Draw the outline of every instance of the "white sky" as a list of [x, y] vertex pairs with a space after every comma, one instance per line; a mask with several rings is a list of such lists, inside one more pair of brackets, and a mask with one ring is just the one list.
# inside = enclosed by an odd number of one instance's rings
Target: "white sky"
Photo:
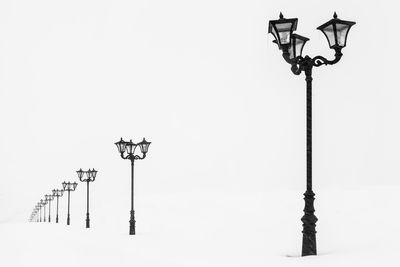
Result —
[[[4, 0], [0, 2], [0, 212], [0, 221], [26, 219], [36, 202], [53, 188], [60, 187], [63, 180], [77, 180], [75, 170], [95, 167], [99, 172], [91, 195], [98, 201], [129, 204], [130, 165], [119, 157], [114, 143], [122, 137], [139, 141], [144, 137], [152, 142], [147, 159], [136, 164], [136, 195], [182, 192], [202, 193], [225, 191], [241, 193], [262, 192], [282, 188], [298, 189], [300, 196], [305, 186], [305, 76], [294, 76], [267, 32], [267, 20], [276, 19], [281, 10], [287, 18], [299, 17], [298, 33], [311, 38], [302, 54], [333, 56], [325, 38], [316, 28], [331, 18], [335, 10], [342, 19], [358, 22], [350, 32], [342, 60], [336, 65], [314, 69], [314, 189], [331, 186], [344, 187], [377, 184], [400, 184], [398, 163], [400, 147], [398, 68], [399, 54], [396, 49], [400, 36], [396, 33], [398, 6], [397, 1], [310, 1], [154, 0], [126, 1], [111, 0], [33, 1]], [[83, 184], [75, 205], [84, 200]]]

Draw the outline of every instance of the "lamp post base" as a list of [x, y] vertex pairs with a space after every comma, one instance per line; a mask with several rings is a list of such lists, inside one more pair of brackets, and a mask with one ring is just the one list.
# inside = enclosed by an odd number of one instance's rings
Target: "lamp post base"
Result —
[[90, 228], [90, 224], [89, 213], [87, 213], [86, 216], [86, 228]]
[[58, 223], [58, 214], [56, 217], [56, 223]]
[[315, 211], [314, 206], [314, 197], [315, 195], [312, 190], [307, 190], [304, 195], [305, 205], [304, 212], [304, 216], [300, 219], [303, 223], [303, 229], [302, 256], [317, 255], [316, 242], [316, 232], [315, 228], [316, 226], [317, 218], [314, 214]]
[[135, 235], [135, 217], [134, 210], [131, 210], [130, 215], [130, 229], [129, 234], [131, 235]]
[[68, 213], [67, 220], [67, 225], [70, 225], [70, 217]]

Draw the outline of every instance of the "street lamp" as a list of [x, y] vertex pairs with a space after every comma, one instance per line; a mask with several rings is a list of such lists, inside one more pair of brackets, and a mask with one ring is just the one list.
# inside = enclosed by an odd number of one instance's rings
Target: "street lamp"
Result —
[[296, 75], [300, 75], [303, 70], [306, 77], [307, 106], [306, 113], [307, 120], [306, 125], [306, 137], [307, 143], [306, 147], [307, 165], [307, 189], [304, 195], [305, 204], [304, 215], [301, 219], [303, 223], [303, 229], [302, 256], [317, 255], [316, 242], [316, 236], [315, 225], [318, 219], [314, 214], [314, 193], [312, 189], [312, 71], [313, 67], [318, 67], [322, 65], [332, 65], [338, 62], [342, 56], [341, 50], [345, 47], [349, 30], [356, 22], [340, 20], [335, 12], [331, 20], [317, 28], [323, 32], [329, 42], [329, 47], [335, 51], [335, 57], [332, 61], [321, 56], [317, 56], [313, 58], [306, 56], [302, 57], [302, 51], [305, 44], [309, 39], [293, 33], [296, 29], [298, 19], [285, 19], [281, 12], [279, 20], [273, 20], [269, 21], [269, 31], [275, 38], [274, 42], [282, 52], [284, 60], [291, 65], [291, 71]]
[[36, 222], [39, 222], [39, 207], [37, 204], [35, 207], [35, 212]]
[[75, 182], [73, 183], [69, 182], [65, 182], [65, 180], [62, 184], [63, 188], [64, 191], [68, 191], [68, 206], [67, 221], [67, 225], [70, 225], [70, 193], [71, 191], [75, 191], [76, 187], [77, 187], [77, 183]]
[[[146, 141], [144, 137], [140, 143], [134, 144], [131, 139], [128, 143], [121, 138], [121, 140], [115, 143], [122, 158], [125, 159], [129, 159], [131, 162], [131, 202], [130, 221], [130, 226], [129, 235], [135, 235], [135, 225], [134, 202], [134, 160], [141, 160], [145, 158], [148, 151], [148, 148], [151, 143]], [[134, 154], [137, 146], [141, 149], [142, 156], [136, 155]]]
[[[87, 204], [86, 223], [86, 228], [90, 228], [89, 208], [89, 182], [94, 182], [97, 174], [97, 171], [93, 168], [92, 170], [84, 171], [81, 169], [77, 171], [77, 174], [81, 182], [86, 182], [87, 184]], [[86, 178], [83, 178], [84, 174], [86, 174]]]
[[49, 205], [49, 214], [48, 221], [50, 224], [51, 220], [51, 201], [55, 199], [54, 198], [50, 193], [49, 195], [45, 195], [45, 198]]
[[39, 222], [42, 222], [42, 201], [40, 201], [37, 203], [38, 209], [39, 207], [39, 211], [40, 217], [39, 218]]
[[37, 217], [38, 219], [37, 214], [38, 208], [36, 204], [35, 207], [32, 213], [33, 217], [32, 215], [32, 220], [30, 221], [34, 221], [37, 222]]
[[53, 196], [54, 197], [56, 197], [57, 201], [56, 216], [56, 223], [58, 223], [58, 213], [59, 201], [59, 197], [63, 196], [63, 192], [64, 192], [63, 190], [55, 189], [52, 190]]
[[45, 207], [47, 203], [47, 201], [42, 199], [40, 202], [41, 202], [41, 206], [43, 207], [44, 214], [43, 218], [43, 222], [46, 222], [46, 207]]

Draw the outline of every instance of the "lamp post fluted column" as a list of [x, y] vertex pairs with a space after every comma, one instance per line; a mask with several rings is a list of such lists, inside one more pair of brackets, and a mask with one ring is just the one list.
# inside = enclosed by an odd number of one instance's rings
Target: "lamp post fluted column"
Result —
[[49, 214], [48, 221], [50, 224], [51, 220], [51, 200], [49, 200], [48, 204], [49, 202]]
[[[132, 140], [125, 142], [121, 137], [121, 140], [115, 143], [121, 156], [121, 158], [125, 159], [129, 159], [131, 162], [131, 206], [130, 217], [129, 224], [130, 222], [129, 235], [135, 235], [135, 227], [136, 219], [135, 221], [134, 200], [134, 160], [141, 160], [145, 158], [148, 151], [148, 148], [151, 143], [146, 141], [144, 137], [140, 143], [133, 143]], [[138, 145], [141, 151], [142, 155], [143, 156], [135, 155], [135, 150]]]
[[[93, 168], [92, 170], [84, 171], [81, 169], [77, 171], [78, 178], [79, 178], [81, 182], [86, 182], [87, 186], [87, 201], [86, 222], [86, 228], [90, 228], [90, 224], [89, 205], [89, 184], [90, 182], [94, 182], [97, 174], [97, 171]], [[84, 174], [86, 174], [86, 176], [84, 179]]]
[[306, 167], [307, 165], [306, 172], [307, 179], [306, 187], [306, 191], [304, 194], [305, 205], [304, 210], [304, 216], [300, 219], [303, 223], [303, 227], [302, 256], [311, 255], [317, 255], [316, 240], [316, 229], [315, 229], [317, 220], [318, 220], [314, 213], [315, 212], [314, 205], [314, 197], [315, 195], [312, 189], [312, 66], [306, 66], [304, 71], [306, 76], [306, 101], [307, 103], [306, 112]]
[[86, 205], [87, 203], [86, 207], [87, 205], [86, 216], [86, 228], [90, 228], [90, 222], [89, 207], [89, 181], [85, 182], [87, 183], [87, 200], [86, 203], [87, 201]]
[[316, 230], [315, 230], [317, 219], [315, 215], [314, 203], [315, 195], [312, 188], [312, 79], [312, 73], [313, 67], [318, 67], [324, 65], [332, 65], [338, 63], [342, 56], [342, 48], [346, 46], [347, 35], [350, 29], [356, 22], [340, 20], [335, 12], [331, 20], [317, 28], [323, 32], [327, 38], [330, 48], [335, 50], [335, 58], [331, 61], [321, 56], [317, 56], [313, 58], [306, 56], [302, 57], [302, 51], [305, 44], [309, 39], [300, 35], [293, 33], [296, 29], [298, 20], [297, 18], [289, 19], [285, 19], [281, 13], [278, 20], [271, 20], [269, 23], [269, 33], [273, 34], [275, 38], [274, 43], [276, 43], [282, 52], [283, 57], [287, 63], [291, 64], [291, 70], [295, 75], [299, 75], [304, 71], [306, 78], [306, 173], [306, 191], [304, 194], [305, 207], [304, 208], [304, 214], [301, 220], [303, 224], [302, 256], [317, 255], [316, 240]]
[[130, 235], [135, 235], [135, 225], [136, 221], [135, 220], [134, 201], [134, 159], [131, 159], [131, 202], [130, 221]]

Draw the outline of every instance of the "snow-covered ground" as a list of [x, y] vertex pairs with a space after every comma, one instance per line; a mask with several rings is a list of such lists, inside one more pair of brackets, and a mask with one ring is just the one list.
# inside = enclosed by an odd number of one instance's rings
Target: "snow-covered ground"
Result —
[[317, 226], [317, 236], [318, 256], [299, 257], [301, 246], [301, 221], [303, 204], [301, 192], [291, 191], [273, 191], [248, 195], [221, 193], [155, 195], [139, 196], [136, 203], [137, 236], [128, 236], [129, 211], [115, 205], [92, 204], [92, 229], [84, 229], [84, 212], [76, 213], [77, 208], [71, 210], [71, 225], [66, 227], [64, 210], [60, 210], [60, 223], [0, 223], [0, 234], [1, 266], [59, 266], [137, 266], [141, 267], [214, 266], [275, 266], [316, 266], [320, 267], [339, 266], [399, 266], [400, 262], [398, 254], [400, 247], [400, 212], [396, 208], [400, 200], [400, 187], [364, 187], [360, 188], [333, 188], [329, 190], [316, 190], [316, 214], [319, 219]]

